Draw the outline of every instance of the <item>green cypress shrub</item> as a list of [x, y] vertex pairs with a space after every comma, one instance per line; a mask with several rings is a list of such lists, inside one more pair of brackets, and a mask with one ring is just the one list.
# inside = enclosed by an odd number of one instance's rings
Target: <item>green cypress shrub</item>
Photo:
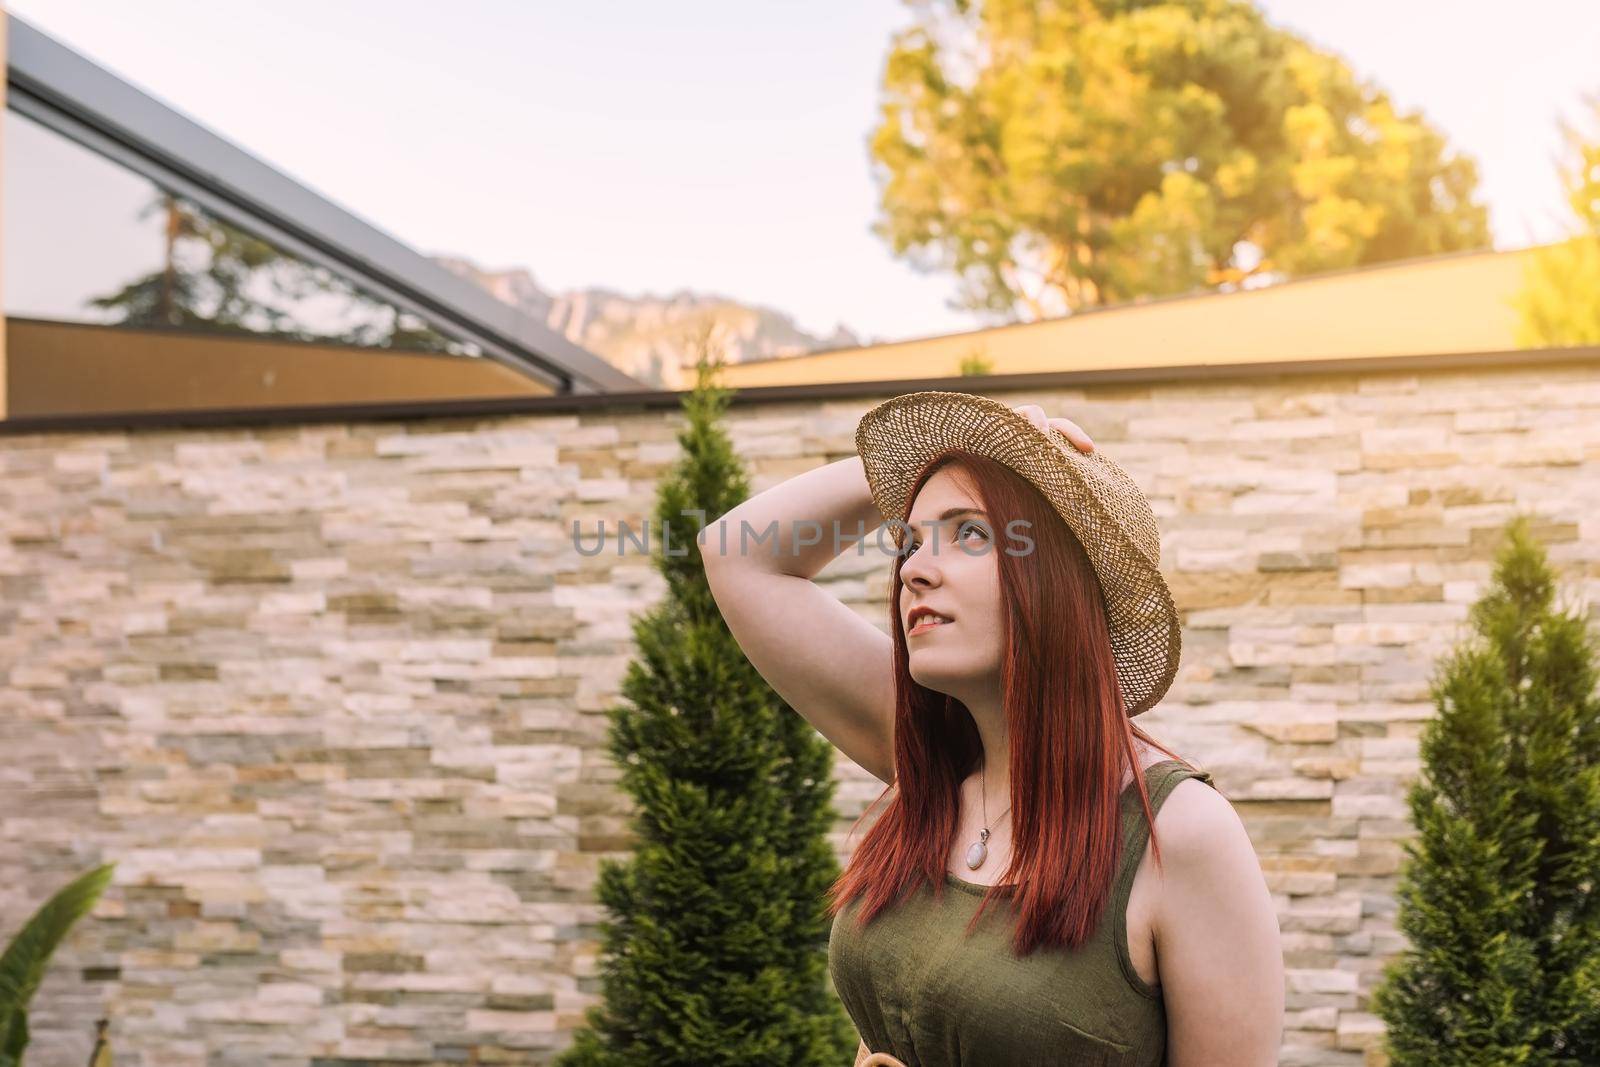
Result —
[[701, 348], [695, 388], [685, 394], [681, 460], [659, 487], [650, 534], [652, 555], [668, 586], [660, 605], [633, 623], [637, 654], [620, 688], [629, 703], [610, 709], [609, 748], [621, 772], [620, 786], [634, 801], [635, 852], [626, 860], [603, 859], [596, 892], [608, 915], [600, 929], [602, 1002], [590, 1008], [572, 1046], [555, 1061], [561, 1067], [747, 1067], [752, 1064], [836, 1067], [853, 1059], [857, 1036], [827, 980], [824, 894], [840, 870], [826, 835], [834, 819], [831, 745], [802, 717], [786, 705], [754, 670], [729, 632], [706, 581], [696, 538], [705, 525], [748, 497], [748, 483], [719, 419], [730, 392], [713, 384], [716, 367]]
[[1511, 521], [1489, 589], [1470, 611], [1474, 634], [1443, 660], [1430, 685], [1439, 714], [1425, 725], [1419, 748], [1423, 773], [1408, 792], [1417, 835], [1400, 878], [1398, 924], [1410, 947], [1387, 964], [1371, 1008], [1387, 1024], [1387, 1052], [1393, 1067], [1516, 1066], [1600, 1064], [1600, 836], [1600, 724], [1595, 641], [1579, 611], [1552, 606], [1555, 582], [1544, 549], [1534, 541], [1526, 515]]

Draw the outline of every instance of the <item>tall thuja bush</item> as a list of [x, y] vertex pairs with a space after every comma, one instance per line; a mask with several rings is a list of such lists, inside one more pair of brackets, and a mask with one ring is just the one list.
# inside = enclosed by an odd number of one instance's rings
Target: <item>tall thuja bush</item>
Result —
[[1408, 797], [1418, 835], [1400, 879], [1398, 922], [1411, 947], [1388, 964], [1372, 1008], [1386, 1023], [1393, 1067], [1600, 1064], [1600, 825], [1600, 708], [1594, 640], [1578, 611], [1552, 608], [1554, 581], [1543, 549], [1533, 541], [1525, 515], [1510, 523], [1490, 588], [1469, 612], [1475, 634], [1443, 661], [1431, 686], [1439, 714], [1425, 726], [1419, 747], [1423, 771]]
[[661, 604], [632, 624], [638, 653], [625, 672], [621, 693], [630, 703], [610, 710], [610, 750], [621, 771], [620, 787], [634, 799], [635, 851], [628, 860], [602, 860], [596, 893], [609, 914], [601, 926], [601, 1000], [557, 1063], [562, 1066], [710, 1067], [758, 1064], [833, 1067], [850, 1061], [857, 1038], [827, 982], [824, 892], [840, 872], [826, 835], [833, 819], [832, 747], [804, 719], [782, 702], [749, 663], [727, 629], [707, 584], [696, 538], [708, 522], [746, 499], [749, 487], [719, 419], [729, 392], [712, 385], [716, 367], [701, 351], [695, 388], [685, 396], [681, 460], [661, 483], [649, 532], [652, 555], [668, 586]]

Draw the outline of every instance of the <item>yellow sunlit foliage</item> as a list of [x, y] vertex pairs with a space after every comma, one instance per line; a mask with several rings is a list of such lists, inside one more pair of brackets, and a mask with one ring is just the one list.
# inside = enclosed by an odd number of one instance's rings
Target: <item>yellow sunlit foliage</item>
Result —
[[1600, 92], [1584, 98], [1589, 130], [1583, 124], [1563, 121], [1562, 128], [1567, 157], [1561, 168], [1561, 175], [1575, 219], [1577, 233], [1569, 239], [1538, 250], [1528, 264], [1525, 286], [1514, 299], [1519, 315], [1517, 342], [1524, 347], [1547, 347], [1600, 344]]
[[896, 36], [883, 69], [880, 121], [870, 141], [882, 210], [873, 231], [922, 269], [953, 271], [961, 288], [956, 306], [1026, 322], [1086, 308], [1234, 283], [1262, 273], [1278, 278], [1488, 245], [1487, 211], [1476, 201], [1476, 164], [1448, 150], [1443, 136], [1416, 113], [1399, 113], [1383, 91], [1359, 81], [1345, 63], [1270, 23], [1248, 0], [908, 0], [917, 21]]

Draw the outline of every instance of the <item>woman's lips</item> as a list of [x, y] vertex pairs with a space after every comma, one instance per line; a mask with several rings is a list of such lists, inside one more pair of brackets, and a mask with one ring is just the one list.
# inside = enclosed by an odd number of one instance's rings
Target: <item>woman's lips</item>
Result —
[[925, 620], [920, 622], [907, 632], [907, 637], [914, 636], [931, 630], [940, 626], [945, 626], [954, 625], [953, 620], [948, 622], [940, 623], [936, 623], [929, 620]]

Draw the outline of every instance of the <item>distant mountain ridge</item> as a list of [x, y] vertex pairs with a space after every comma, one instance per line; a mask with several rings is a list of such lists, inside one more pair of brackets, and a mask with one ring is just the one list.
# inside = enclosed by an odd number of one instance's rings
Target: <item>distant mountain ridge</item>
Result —
[[480, 285], [493, 296], [541, 322], [639, 380], [664, 389], [686, 388], [692, 384], [692, 368], [681, 365], [690, 357], [685, 338], [704, 323], [714, 322], [730, 363], [858, 346], [864, 342], [841, 323], [829, 337], [817, 337], [799, 328], [790, 315], [771, 308], [746, 305], [726, 297], [682, 289], [664, 298], [651, 295], [632, 296], [599, 287], [552, 293], [540, 287], [527, 268], [486, 269], [464, 257], [442, 254], [430, 257], [445, 268]]

